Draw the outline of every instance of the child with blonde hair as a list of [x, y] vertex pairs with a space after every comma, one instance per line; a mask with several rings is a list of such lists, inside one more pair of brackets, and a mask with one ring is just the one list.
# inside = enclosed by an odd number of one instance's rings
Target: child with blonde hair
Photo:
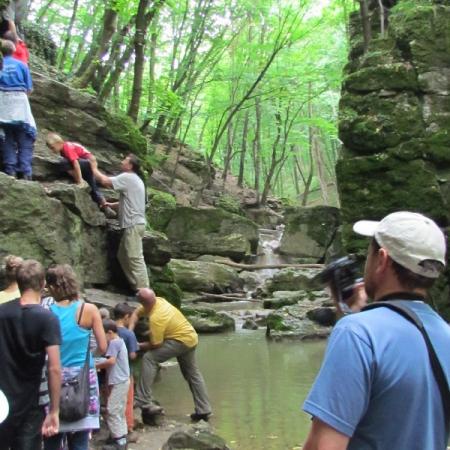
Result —
[[94, 202], [96, 202], [101, 210], [109, 217], [116, 217], [115, 212], [107, 206], [106, 201], [100, 192], [96, 182], [94, 174], [97, 169], [97, 161], [94, 155], [79, 143], [65, 141], [62, 137], [52, 132], [47, 134], [46, 142], [47, 146], [53, 153], [58, 154], [64, 158], [61, 164], [61, 169], [71, 175], [77, 185], [82, 185], [87, 182], [91, 189], [91, 196]]

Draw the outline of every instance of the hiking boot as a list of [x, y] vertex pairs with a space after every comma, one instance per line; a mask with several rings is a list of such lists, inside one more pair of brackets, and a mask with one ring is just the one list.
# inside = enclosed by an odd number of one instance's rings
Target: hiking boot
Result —
[[202, 420], [208, 422], [209, 418], [209, 415], [210, 417], [211, 413], [206, 413], [202, 414], [194, 412], [194, 413], [191, 414], [190, 417], [193, 422], [198, 422]]

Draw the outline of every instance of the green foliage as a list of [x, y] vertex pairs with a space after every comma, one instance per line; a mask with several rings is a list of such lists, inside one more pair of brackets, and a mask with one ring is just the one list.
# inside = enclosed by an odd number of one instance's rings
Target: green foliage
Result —
[[[318, 189], [334, 183], [334, 166], [339, 150], [336, 124], [342, 69], [347, 57], [348, 33], [346, 22], [355, 5], [352, 0], [330, 0], [323, 6], [311, 0], [301, 2], [268, 0], [214, 1], [187, 0], [183, 2], [167, 1], [150, 24], [146, 44], [139, 124], [144, 121], [150, 131], [168, 137], [173, 135], [197, 149], [234, 175], [239, 171], [241, 148], [245, 143], [247, 150], [244, 160], [244, 182], [251, 187], [258, 182], [260, 191], [269, 177], [272, 193], [297, 201], [302, 191]], [[124, 114], [128, 111], [135, 68], [133, 56], [119, 64], [133, 40], [138, 0], [80, 0], [64, 70], [72, 77], [79, 68], [84, 57], [95, 47], [105, 11], [112, 6], [117, 12], [117, 30], [104, 54], [98, 61], [97, 79], [92, 82], [91, 93], [99, 92], [117, 65], [122, 68], [115, 88], [106, 103], [109, 110]], [[32, 4], [33, 13], [62, 49], [74, 2], [54, 0], [49, 11], [40, 2]], [[128, 124], [112, 120], [111, 133], [126, 148], [131, 148], [145, 160], [148, 168], [160, 163], [144, 142], [140, 132], [130, 131]], [[256, 98], [259, 104], [261, 136], [256, 136]], [[246, 136], [243, 123], [248, 112], [248, 123]], [[232, 111], [233, 117], [228, 126], [223, 126]], [[251, 94], [244, 102], [245, 94], [251, 89]], [[261, 145], [255, 150], [256, 140]], [[275, 169], [270, 169], [275, 158]], [[277, 139], [278, 129], [283, 132]], [[311, 183], [307, 183], [312, 170]]]

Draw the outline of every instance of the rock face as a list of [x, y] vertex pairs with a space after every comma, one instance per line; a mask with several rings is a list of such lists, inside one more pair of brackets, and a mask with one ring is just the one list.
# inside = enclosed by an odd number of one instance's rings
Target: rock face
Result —
[[332, 246], [336, 247], [337, 241], [336, 237], [339, 224], [339, 209], [325, 206], [318, 206], [310, 208], [287, 208], [285, 215], [285, 227], [279, 250], [280, 253], [284, 255], [309, 259], [315, 261], [321, 261], [325, 259], [327, 253], [332, 252]]
[[[145, 155], [147, 148], [147, 143], [145, 139], [128, 117], [110, 115], [104, 107], [97, 103], [95, 97], [79, 91], [70, 87], [66, 84], [60, 83], [41, 74], [33, 72], [34, 89], [30, 101], [32, 110], [39, 130], [52, 130], [69, 140], [74, 140], [83, 144], [93, 151], [103, 169], [110, 171], [117, 170], [121, 158], [120, 151], [124, 153], [134, 153], [138, 155]], [[36, 146], [36, 153], [48, 158], [50, 152], [44, 147], [45, 136], [41, 135]], [[41, 163], [38, 158], [35, 163]], [[45, 180], [50, 179], [46, 174]], [[53, 174], [56, 178], [59, 174]]]
[[220, 208], [205, 208], [177, 207], [168, 212], [166, 223], [161, 225], [160, 230], [166, 234], [172, 243], [173, 256], [192, 259], [205, 254], [223, 256], [239, 261], [255, 252], [258, 240], [258, 229], [256, 224], [248, 219], [228, 212]]
[[237, 290], [243, 288], [243, 282], [239, 277], [237, 271], [224, 265], [215, 263], [200, 261], [191, 261], [176, 259], [172, 259], [168, 266], [173, 272], [175, 281], [182, 290], [190, 292], [200, 292], [223, 293]]
[[[345, 224], [344, 237], [347, 248], [361, 249], [361, 243], [352, 238], [348, 225], [361, 218], [378, 219], [390, 212], [401, 209], [418, 210], [433, 217], [443, 226], [448, 225], [450, 214], [448, 203], [450, 199], [450, 93], [450, 41], [447, 36], [450, 25], [450, 2], [433, 5], [429, 2], [401, 0], [389, 12], [389, 24], [385, 38], [375, 34], [366, 55], [362, 53], [360, 23], [359, 17], [355, 14], [352, 20], [352, 46], [340, 103], [340, 137], [345, 145], [344, 158], [338, 163], [337, 177], [342, 209], [342, 217]], [[378, 10], [374, 9], [371, 16], [378, 34]]]
[[[377, 220], [396, 210], [409, 210], [421, 212], [432, 217], [443, 227], [448, 227], [450, 216], [450, 40], [450, 1], [399, 0], [388, 12], [388, 26], [386, 36], [380, 36], [379, 13], [376, 2], [372, 2], [371, 14], [373, 37], [367, 52], [363, 53], [362, 34], [359, 16], [354, 12], [351, 22], [351, 50], [341, 97], [339, 132], [344, 145], [344, 156], [338, 163], [336, 170], [343, 225], [343, 243], [348, 251], [365, 253], [368, 240], [355, 238], [350, 225], [361, 218]], [[441, 300], [437, 300], [441, 312], [448, 313], [448, 296], [441, 294]], [[447, 274], [447, 286], [450, 279]]]
[[0, 208], [2, 215], [0, 222], [0, 255], [11, 253], [24, 257], [37, 259], [45, 265], [53, 263], [68, 263], [72, 265], [81, 279], [87, 283], [104, 284], [109, 280], [109, 266], [107, 254], [106, 223], [104, 216], [99, 212], [86, 191], [73, 186], [55, 186], [46, 190], [37, 182], [18, 181], [0, 172]]

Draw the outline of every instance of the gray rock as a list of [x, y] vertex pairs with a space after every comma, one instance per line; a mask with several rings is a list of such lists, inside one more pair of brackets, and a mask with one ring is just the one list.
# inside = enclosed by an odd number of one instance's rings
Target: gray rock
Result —
[[201, 255], [217, 255], [231, 258], [238, 261], [256, 251], [258, 240], [258, 229], [256, 224], [247, 219], [235, 214], [230, 213], [220, 208], [202, 208], [178, 207], [171, 211], [171, 216], [167, 222], [167, 226], [161, 230], [171, 239], [174, 256], [194, 259]]
[[256, 321], [250, 318], [247, 318], [244, 322], [242, 326], [243, 329], [252, 330], [256, 330], [258, 329], [258, 325]]
[[172, 434], [166, 443], [163, 445], [162, 450], [230, 450], [225, 441], [220, 437], [207, 430], [200, 430], [192, 428], [186, 431], [178, 431]]
[[[271, 339], [277, 340], [282, 339], [302, 340], [309, 339], [326, 338], [332, 330], [331, 325], [323, 326], [309, 318], [311, 315], [317, 319], [322, 313], [322, 319], [324, 318], [323, 307], [320, 303], [304, 300], [295, 305], [285, 306], [268, 315], [267, 320], [267, 336]], [[315, 315], [311, 311], [316, 311]]]
[[271, 279], [267, 281], [265, 288], [268, 292], [283, 291], [303, 291], [316, 290], [322, 288], [322, 286], [317, 276], [321, 269], [307, 269], [285, 268], [276, 273]]
[[235, 322], [233, 318], [226, 314], [217, 312], [214, 309], [205, 307], [194, 307], [182, 306], [181, 310], [198, 333], [216, 333], [236, 330], [235, 329]]
[[242, 288], [243, 284], [242, 280], [238, 277], [237, 271], [230, 267], [221, 264], [199, 261], [192, 261], [176, 259], [172, 259], [168, 265], [173, 272], [175, 280], [182, 290], [193, 292], [198, 291], [216, 293], [220, 293], [238, 290]]
[[322, 206], [308, 208], [290, 208], [286, 211], [285, 216], [286, 224], [279, 250], [280, 254], [297, 257], [309, 258], [313, 258], [317, 261], [324, 260], [329, 247], [333, 244], [339, 224], [339, 211], [337, 208]]
[[106, 284], [110, 275], [107, 251], [106, 226], [105, 221], [87, 192], [69, 187], [58, 194], [54, 191], [55, 197], [59, 195], [62, 200], [48, 196], [43, 186], [35, 182], [18, 181], [0, 172], [0, 208], [2, 212], [2, 219], [0, 223], [0, 255], [11, 253], [27, 258], [34, 258], [46, 265], [53, 263], [67, 263], [72, 265], [82, 283]]

